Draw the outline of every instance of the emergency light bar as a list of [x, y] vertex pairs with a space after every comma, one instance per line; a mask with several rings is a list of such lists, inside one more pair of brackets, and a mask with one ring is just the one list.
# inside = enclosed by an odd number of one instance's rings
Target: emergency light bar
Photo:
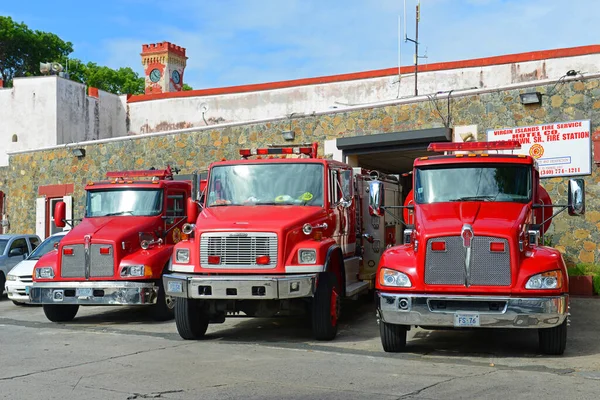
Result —
[[264, 155], [285, 155], [294, 154], [299, 155], [301, 154], [310, 156], [312, 158], [316, 158], [317, 152], [318, 143], [313, 143], [311, 147], [301, 146], [284, 146], [272, 145], [272, 147], [262, 148], [240, 149], [239, 152], [242, 157], [245, 158], [255, 155], [261, 156]]
[[431, 143], [428, 147], [428, 151], [437, 152], [467, 151], [496, 150], [517, 150], [521, 148], [521, 144], [517, 141], [511, 141], [474, 142], [469, 142], [461, 143], [449, 142]]
[[110, 171], [106, 173], [106, 178], [116, 178], [114, 179], [123, 178], [148, 177], [163, 179], [172, 179], [173, 175], [169, 165], [165, 170], [141, 170], [119, 171]]

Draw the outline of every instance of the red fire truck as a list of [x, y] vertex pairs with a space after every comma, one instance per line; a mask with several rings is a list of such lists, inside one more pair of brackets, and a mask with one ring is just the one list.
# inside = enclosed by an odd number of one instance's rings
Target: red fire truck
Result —
[[[169, 263], [174, 244], [181, 240], [181, 228], [186, 220], [186, 201], [190, 197], [191, 181], [174, 180], [171, 168], [163, 170], [125, 171], [108, 172], [106, 181], [88, 183], [85, 188], [86, 196], [85, 217], [61, 241], [57, 250], [42, 257], [36, 264], [34, 271], [34, 283], [29, 291], [32, 304], [42, 304], [45, 315], [50, 321], [61, 322], [73, 320], [80, 306], [105, 305], [150, 305], [154, 319], [165, 320], [173, 317], [173, 299], [165, 295], [161, 278]], [[56, 207], [54, 217], [57, 227], [65, 227], [65, 203], [59, 202]]]
[[175, 297], [175, 318], [178, 331], [185, 340], [203, 337], [209, 323], [222, 323], [230, 313], [252, 317], [295, 314], [308, 311], [311, 315], [313, 334], [318, 340], [331, 340], [336, 336], [342, 298], [352, 298], [373, 288], [378, 259], [386, 247], [394, 244], [401, 231], [397, 218], [370, 215], [368, 205], [369, 182], [378, 178], [380, 194], [391, 205], [402, 204], [397, 176], [380, 176], [375, 172], [363, 171], [337, 161], [317, 158], [317, 144], [296, 147], [274, 146], [266, 148], [240, 150], [241, 160], [215, 162], [209, 167], [208, 182], [200, 215], [194, 198], [188, 202], [188, 224], [182, 228], [189, 238], [175, 245], [170, 272], [164, 276], [164, 285], [168, 295]]
[[[387, 249], [379, 260], [377, 285], [378, 317], [382, 344], [385, 351], [398, 352], [405, 349], [407, 332], [413, 325], [427, 329], [450, 328], [511, 328], [538, 329], [541, 353], [562, 354], [566, 346], [568, 318], [568, 276], [563, 259], [558, 251], [540, 244], [540, 237], [549, 227], [552, 217], [567, 208], [571, 216], [585, 213], [584, 180], [570, 179], [568, 186], [568, 204], [553, 206], [547, 193], [541, 185], [536, 161], [530, 155], [490, 154], [490, 150], [505, 151], [521, 148], [518, 142], [481, 142], [477, 143], [433, 143], [429, 150], [446, 154], [415, 159], [413, 171], [413, 189], [406, 200], [404, 214], [410, 225], [405, 232], [409, 243]], [[378, 198], [372, 198], [371, 209], [380, 216], [386, 207]], [[562, 209], [553, 215], [553, 207]]]

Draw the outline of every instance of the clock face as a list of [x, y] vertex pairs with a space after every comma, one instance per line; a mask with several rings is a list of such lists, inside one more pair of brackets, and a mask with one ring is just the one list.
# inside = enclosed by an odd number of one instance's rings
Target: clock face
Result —
[[153, 69], [150, 74], [150, 80], [155, 83], [159, 81], [161, 77], [161, 74], [159, 70], [157, 69]]
[[181, 79], [180, 73], [176, 70], [175, 69], [172, 73], [172, 79], [175, 84], [179, 84]]

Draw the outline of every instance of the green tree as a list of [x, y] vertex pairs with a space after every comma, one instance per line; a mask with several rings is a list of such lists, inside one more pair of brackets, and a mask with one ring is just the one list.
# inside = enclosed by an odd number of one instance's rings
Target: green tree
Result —
[[182, 87], [182, 90], [185, 91], [194, 90], [191, 86], [185, 83], [184, 83]]
[[66, 42], [53, 33], [31, 30], [26, 24], [13, 21], [11, 17], [0, 16], [0, 74], [7, 87], [12, 85], [12, 81], [14, 77], [28, 76], [40, 75], [39, 66], [39, 62], [49, 62], [63, 59], [73, 51], [73, 47], [71, 42]]
[[116, 94], [139, 94], [144, 93], [145, 85], [145, 80], [129, 67], [121, 68], [116, 70], [105, 66], [100, 66], [93, 62], [83, 63], [75, 58], [68, 61], [68, 70], [70, 79], [101, 90]]

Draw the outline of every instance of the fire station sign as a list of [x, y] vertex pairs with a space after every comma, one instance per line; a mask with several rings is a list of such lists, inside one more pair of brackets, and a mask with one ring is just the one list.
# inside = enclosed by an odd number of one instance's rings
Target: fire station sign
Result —
[[529, 154], [537, 160], [541, 177], [553, 177], [583, 175], [591, 174], [591, 143], [590, 120], [553, 123], [531, 126], [487, 130], [487, 141], [516, 140], [521, 143], [521, 150], [516, 150], [514, 154]]

